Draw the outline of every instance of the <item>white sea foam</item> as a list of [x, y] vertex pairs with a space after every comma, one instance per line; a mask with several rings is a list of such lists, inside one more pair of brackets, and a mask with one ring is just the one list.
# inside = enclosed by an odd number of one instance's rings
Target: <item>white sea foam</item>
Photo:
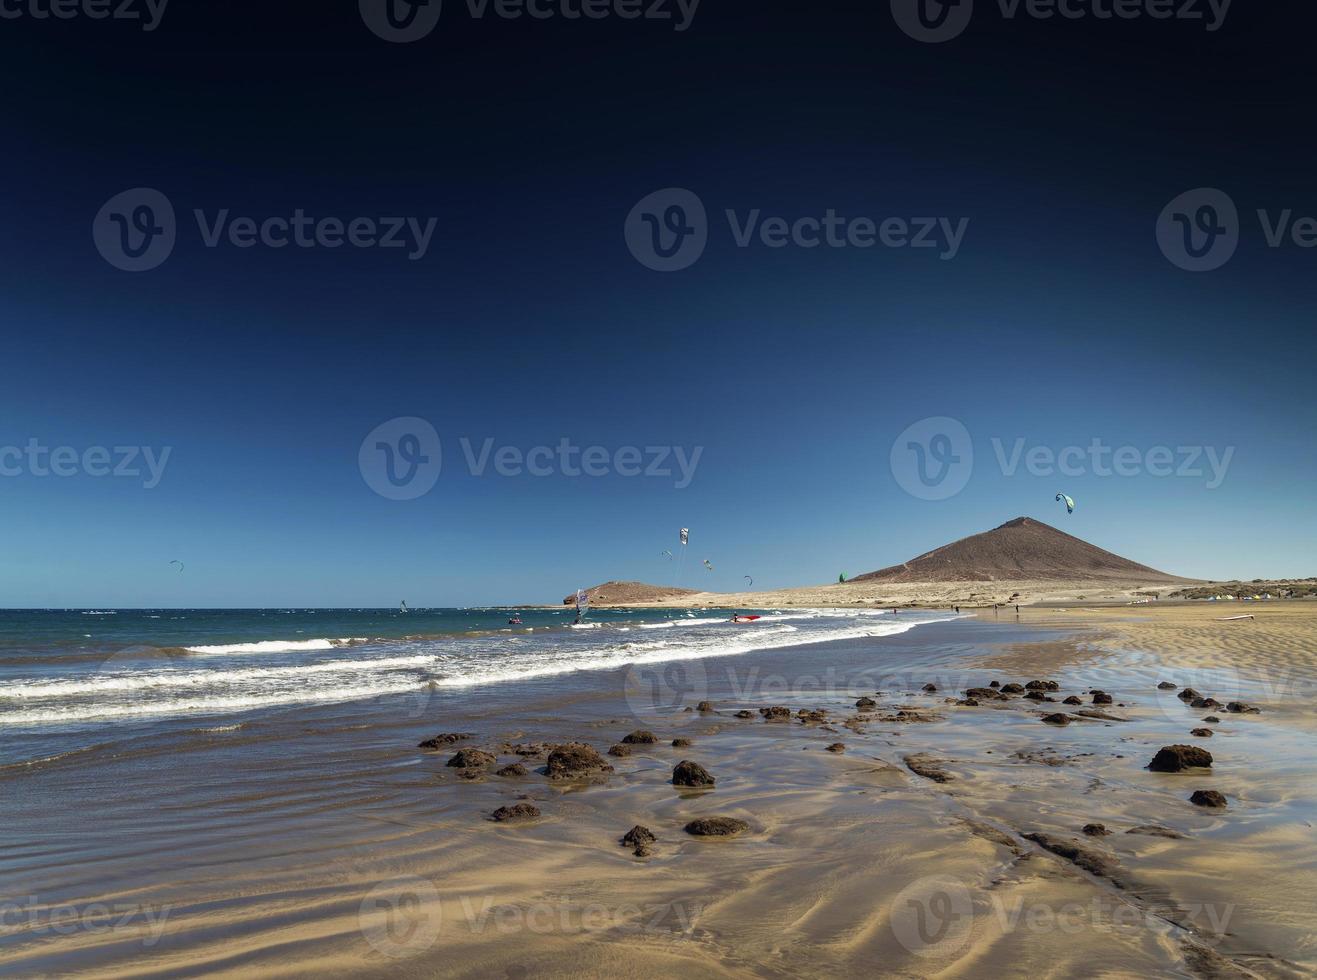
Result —
[[[598, 622], [581, 634], [549, 629], [519, 642], [503, 635], [376, 641], [353, 639], [274, 640], [187, 648], [200, 656], [161, 662], [110, 659], [102, 669], [83, 674], [10, 680], [0, 685], [0, 727], [93, 724], [116, 719], [227, 714], [275, 706], [342, 702], [433, 690], [455, 689], [660, 662], [734, 656], [752, 652], [898, 634], [928, 622], [953, 618], [947, 615], [906, 613], [899, 616], [872, 610], [791, 610], [734, 626], [724, 618], [692, 617], [641, 625], [666, 631], [659, 635], [622, 636]], [[220, 666], [205, 655], [244, 654], [242, 667]], [[261, 656], [304, 652], [310, 655], [291, 663], [284, 657], [262, 661]]]
[[347, 674], [433, 665], [436, 658], [430, 654], [401, 657], [330, 661], [319, 663], [237, 669], [173, 669], [153, 671], [129, 672], [117, 669], [112, 672], [100, 672], [69, 679], [16, 681], [0, 684], [0, 698], [49, 698], [131, 691], [148, 691], [175, 688], [196, 688], [214, 686], [232, 686], [256, 682], [272, 682], [328, 674]]
[[192, 646], [183, 648], [189, 652], [206, 655], [245, 654], [315, 651], [328, 650], [357, 643], [367, 642], [367, 638], [318, 638], [310, 640], [270, 640], [235, 644]]

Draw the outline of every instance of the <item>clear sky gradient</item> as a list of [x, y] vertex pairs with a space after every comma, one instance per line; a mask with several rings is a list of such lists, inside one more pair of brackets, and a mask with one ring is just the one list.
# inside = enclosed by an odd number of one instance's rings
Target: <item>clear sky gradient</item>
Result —
[[[1317, 215], [1308, 114], [1312, 84], [1298, 35], [1275, 11], [1241, 10], [1213, 34], [1176, 25], [1004, 24], [989, 14], [949, 45], [921, 45], [895, 30], [884, 3], [808, 13], [795, 6], [710, 3], [682, 35], [626, 24], [448, 22], [422, 43], [389, 46], [364, 30], [351, 3], [325, 20], [179, 6], [150, 34], [95, 23], [7, 23], [2, 35], [7, 148], [0, 165], [0, 322], [5, 368], [0, 446], [148, 446], [172, 451], [158, 487], [125, 477], [0, 475], [0, 606], [416, 606], [548, 601], [610, 577], [674, 583], [678, 527], [693, 532], [681, 584], [724, 590], [817, 583], [872, 570], [1025, 514], [1166, 572], [1210, 578], [1314, 575], [1314, 252], [1267, 246], [1253, 216], [1258, 207]], [[297, 207], [315, 215], [437, 217], [433, 244], [420, 262], [386, 249], [205, 248], [191, 211], [288, 216]], [[926, 250], [736, 247], [724, 211], [768, 215], [969, 218], [964, 244], [952, 262]], [[529, 450], [538, 445], [703, 447], [693, 479], [469, 474], [459, 439]], [[1192, 446], [1233, 453], [1223, 478], [1180, 476], [1003, 473], [992, 440], [1007, 447]], [[1238, 253], [1223, 269], [1193, 275], [1166, 261], [1153, 234], [1159, 213], [1176, 194], [1202, 185], [1228, 189], [1246, 221]], [[179, 242], [167, 263], [137, 275], [112, 268], [92, 245], [91, 221], [110, 196], [139, 185], [161, 189], [179, 213]], [[627, 212], [652, 190], [690, 188], [709, 211], [709, 246], [692, 267], [664, 275], [640, 265], [622, 237]], [[402, 502], [373, 493], [357, 466], [366, 433], [400, 415], [429, 419], [443, 442], [443, 472], [428, 495]], [[946, 500], [919, 499], [901, 488], [888, 457], [905, 427], [931, 415], [959, 419], [973, 439], [974, 469], [962, 491]], [[1079, 502], [1071, 517], [1052, 498], [1061, 489]], [[1287, 78], [1246, 70], [1264, 57]]]

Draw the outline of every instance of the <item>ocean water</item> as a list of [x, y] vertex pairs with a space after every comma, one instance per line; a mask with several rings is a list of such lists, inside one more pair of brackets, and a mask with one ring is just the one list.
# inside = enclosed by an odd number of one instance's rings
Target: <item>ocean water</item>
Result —
[[573, 624], [573, 609], [476, 608], [399, 610], [0, 610], [0, 768], [26, 767], [87, 750], [181, 733], [208, 733], [273, 718], [297, 724], [299, 711], [363, 701], [362, 709], [420, 715], [463, 694], [531, 680], [556, 678], [565, 692], [582, 671], [609, 671], [635, 664], [735, 656], [758, 651], [893, 634], [949, 617], [946, 613], [879, 610], [762, 610], [754, 623], [732, 624], [730, 610], [592, 610], [584, 623]]

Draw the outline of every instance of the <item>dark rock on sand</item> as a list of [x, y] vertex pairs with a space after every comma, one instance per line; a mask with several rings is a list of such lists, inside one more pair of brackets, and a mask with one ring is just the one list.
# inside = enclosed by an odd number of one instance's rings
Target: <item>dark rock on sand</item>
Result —
[[1075, 712], [1076, 715], [1085, 718], [1108, 721], [1119, 722], [1127, 722], [1129, 719], [1113, 715], [1103, 711], [1094, 709], [1083, 709]]
[[491, 814], [491, 818], [497, 822], [504, 822], [538, 818], [542, 813], [536, 806], [526, 803], [518, 803], [513, 805], [500, 807]]
[[1214, 733], [1210, 728], [1196, 728], [1191, 731], [1192, 736], [1205, 738], [1208, 737], [1212, 737]]
[[1202, 721], [1208, 724], [1219, 724], [1221, 720], [1218, 716], [1210, 715], [1203, 718]]
[[966, 696], [971, 699], [988, 700], [1004, 700], [1005, 696], [998, 691], [992, 688], [987, 688], [977, 687], [966, 690]]
[[495, 756], [479, 749], [466, 748], [458, 751], [447, 761], [447, 766], [461, 768], [487, 769], [496, 764], [497, 760]]
[[928, 683], [923, 686], [922, 690], [927, 693], [935, 693], [938, 689], [936, 685], [931, 683]]
[[1062, 703], [1069, 705], [1080, 705], [1084, 702], [1078, 696], [1072, 695], [1065, 698]]
[[952, 775], [941, 767], [941, 761], [924, 754], [906, 755], [903, 760], [908, 768], [915, 774], [939, 783], [946, 783], [953, 779]]
[[1158, 825], [1139, 825], [1128, 829], [1125, 833], [1130, 835], [1153, 836], [1171, 839], [1185, 839], [1186, 835], [1172, 829]]
[[1095, 837], [1106, 836], [1112, 833], [1104, 824], [1098, 823], [1091, 823], [1085, 825], [1082, 829], [1084, 834]]
[[613, 769], [594, 748], [583, 743], [570, 743], [556, 747], [547, 758], [547, 772], [550, 779], [561, 779], [578, 778], [601, 774], [611, 773]]
[[1059, 683], [1051, 680], [1031, 680], [1024, 686], [1029, 690], [1036, 690], [1055, 691], [1059, 690]]
[[1007, 849], [1017, 856], [1023, 853], [1021, 848], [1017, 841], [1008, 834], [989, 824], [969, 819], [962, 819], [964, 824], [974, 835], [990, 841]]
[[1107, 705], [1112, 704], [1114, 700], [1111, 695], [1103, 691], [1097, 691], [1093, 693], [1092, 702], [1095, 705]]
[[749, 710], [740, 710], [735, 713], [735, 718], [749, 719], [754, 717], [754, 713]]
[[1069, 725], [1070, 720], [1069, 716], [1063, 713], [1053, 713], [1044, 716], [1042, 720], [1046, 723], [1061, 726]]
[[684, 830], [689, 834], [696, 836], [734, 836], [749, 829], [748, 823], [739, 819], [727, 817], [708, 817], [694, 820], [685, 825]]
[[826, 709], [815, 709], [811, 710], [801, 709], [797, 712], [797, 716], [802, 723], [808, 723], [815, 722], [820, 723], [827, 720], [827, 713]]
[[703, 699], [696, 707], [697, 711], [705, 713], [712, 712], [715, 710], [712, 702]]
[[998, 688], [1001, 686], [999, 681], [993, 680], [987, 685], [991, 688]]
[[759, 713], [763, 716], [766, 721], [774, 722], [787, 721], [790, 719], [790, 712], [788, 708], [784, 706], [772, 706], [759, 709]]
[[1177, 697], [1181, 700], [1187, 702], [1192, 702], [1193, 700], [1202, 696], [1201, 694], [1192, 688], [1186, 687], [1177, 694]]
[[459, 768], [456, 774], [458, 778], [472, 781], [484, 779], [483, 778], [488, 770], [476, 768]]
[[980, 701], [971, 697], [955, 701], [956, 706], [980, 706]]
[[1001, 687], [1001, 691], [1006, 694], [1020, 694], [1024, 693], [1025, 689], [1023, 686], [1017, 683], [1009, 683]]
[[1226, 705], [1226, 710], [1233, 713], [1260, 713], [1260, 709], [1245, 702], [1233, 701]]
[[692, 743], [689, 738], [681, 737], [677, 737], [672, 740], [671, 745], [673, 747], [689, 747]]
[[1213, 760], [1212, 755], [1206, 750], [1196, 746], [1177, 744], [1160, 748], [1147, 768], [1157, 772], [1177, 772], [1190, 767], [1211, 767]]
[[518, 777], [528, 775], [528, 770], [522, 763], [512, 763], [496, 771], [495, 775], [502, 777]]
[[701, 765], [693, 761], [683, 760], [674, 767], [671, 780], [673, 785], [695, 787], [712, 787], [715, 783], [715, 778]]
[[877, 703], [874, 699], [867, 697], [860, 697], [855, 703], [855, 707], [858, 709], [867, 709], [876, 707]]
[[846, 747], [844, 743], [839, 742], [830, 744], [826, 748], [827, 751], [835, 753], [844, 753]]
[[1212, 708], [1217, 708], [1222, 707], [1222, 703], [1213, 698], [1198, 698], [1191, 702], [1190, 707], [1197, 709]]
[[637, 730], [628, 734], [621, 739], [622, 743], [634, 745], [637, 744], [656, 744], [659, 740], [657, 736], [652, 732], [645, 730]]
[[642, 825], [635, 825], [621, 838], [620, 843], [625, 846], [637, 847], [654, 843], [657, 839], [656, 835], [648, 828]]
[[418, 748], [429, 749], [437, 749], [445, 747], [456, 742], [475, 737], [473, 733], [443, 733], [426, 740], [418, 744]]
[[1120, 879], [1119, 866], [1103, 853], [1084, 846], [1076, 840], [1064, 838], [1049, 834], [1036, 832], [1023, 834], [1024, 838], [1065, 859], [1091, 874], [1111, 880], [1119, 887], [1125, 887]]
[[1055, 699], [1038, 690], [1033, 690], [1026, 693], [1025, 698], [1037, 702], [1055, 702]]
[[608, 755], [621, 758], [628, 757], [632, 754], [632, 748], [628, 745], [619, 743], [612, 746], [606, 751]]
[[1223, 808], [1227, 806], [1226, 798], [1220, 793], [1214, 790], [1195, 790], [1190, 798], [1190, 802], [1198, 806]]
[[1173, 690], [1177, 688], [1177, 685], [1166, 681], [1162, 681], [1156, 686], [1161, 690]]
[[556, 746], [546, 743], [538, 742], [526, 744], [521, 743], [505, 744], [500, 751], [507, 754], [513, 754], [524, 757], [543, 757]]

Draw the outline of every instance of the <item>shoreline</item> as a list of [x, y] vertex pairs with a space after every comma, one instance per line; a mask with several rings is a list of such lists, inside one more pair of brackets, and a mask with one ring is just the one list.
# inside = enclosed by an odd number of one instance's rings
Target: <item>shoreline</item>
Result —
[[[114, 853], [91, 856], [59, 886], [33, 887], [70, 842], [34, 832], [13, 869], [44, 910], [96, 901], [171, 909], [155, 941], [145, 914], [109, 935], [82, 929], [59, 937], [0, 932], [0, 966], [9, 971], [93, 976], [260, 973], [272, 976], [340, 975], [565, 976], [575, 973], [747, 977], [777, 972], [814, 976], [862, 972], [1012, 974], [1103, 970], [1126, 974], [1298, 976], [1317, 965], [1310, 902], [1313, 762], [1303, 752], [1317, 652], [1317, 607], [1271, 603], [1255, 623], [1217, 623], [1195, 606], [1022, 611], [1021, 621], [966, 616], [889, 636], [799, 647], [590, 673], [565, 694], [550, 681], [513, 682], [434, 705], [422, 716], [354, 726], [366, 709], [341, 705], [304, 733], [245, 743], [230, 756], [246, 770], [217, 817], [201, 774], [169, 800], [170, 819], [126, 828], [104, 813], [100, 833], [158, 847], [166, 877], [123, 876]], [[554, 781], [537, 772], [548, 757], [497, 751], [498, 768], [522, 760], [526, 775], [463, 774], [446, 763], [458, 749], [583, 740], [602, 752], [639, 728], [660, 737], [607, 760], [607, 778]], [[1211, 771], [1159, 775], [1143, 768], [1158, 747], [1184, 741], [1203, 715], [1154, 687], [1170, 671], [1172, 682], [1256, 702], [1261, 715], [1220, 715]], [[965, 686], [1056, 679], [1055, 705], [1014, 699], [961, 706]], [[1113, 693], [1112, 720], [1081, 719], [1059, 728], [1041, 722], [1043, 710], [1092, 710], [1058, 703], [1099, 686]], [[746, 820], [749, 829], [729, 839], [697, 839], [681, 829], [692, 819], [717, 816]], [[717, 780], [712, 790], [674, 788], [670, 770], [684, 758], [701, 763]], [[1090, 872], [1025, 835], [1078, 843], [1106, 860]], [[635, 823], [655, 831], [651, 857], [637, 857], [617, 841]], [[540, 808], [535, 820], [494, 824], [488, 815], [520, 801]], [[1194, 787], [1220, 788], [1229, 805], [1218, 813], [1186, 802]], [[937, 918], [918, 926], [908, 909], [965, 913], [935, 942]], [[41, 775], [57, 793], [118, 774]], [[1259, 687], [1255, 672], [1289, 669], [1298, 688]], [[415, 743], [444, 731], [472, 733], [436, 752]], [[1115, 834], [1091, 839], [1079, 831], [1084, 822], [1104, 822]], [[1079, 930], [1062, 929], [1055, 916], [1082, 908]], [[1167, 827], [1181, 838], [1126, 832], [1146, 824]], [[787, 706], [790, 721], [766, 721], [757, 709]], [[258, 739], [260, 729], [239, 729], [210, 739]], [[825, 720], [798, 721], [799, 710], [826, 710]], [[257, 779], [261, 758], [279, 767]], [[715, 712], [684, 711], [710, 699]], [[674, 663], [703, 671], [674, 675]]]

